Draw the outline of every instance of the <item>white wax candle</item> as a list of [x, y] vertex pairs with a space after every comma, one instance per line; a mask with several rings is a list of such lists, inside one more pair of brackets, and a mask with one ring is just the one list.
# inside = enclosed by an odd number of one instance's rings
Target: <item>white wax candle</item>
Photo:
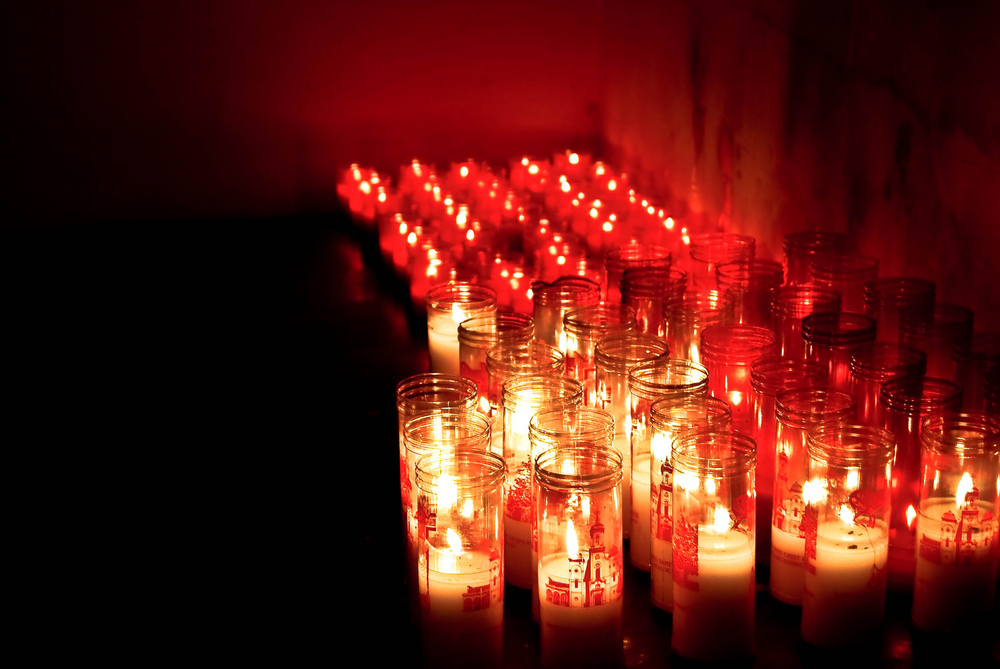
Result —
[[630, 538], [631, 534], [631, 470], [632, 466], [631, 461], [631, 447], [630, 436], [627, 434], [616, 434], [613, 441], [613, 446], [622, 456], [623, 467], [622, 490], [623, 538]]
[[997, 567], [997, 553], [993, 550], [997, 532], [997, 518], [992, 504], [979, 502], [975, 514], [965, 514], [953, 504], [943, 501], [937, 504], [922, 504], [917, 519], [916, 575], [911, 616], [915, 627], [930, 632], [943, 632], [958, 629], [972, 617], [990, 615], [995, 595]]
[[770, 590], [772, 595], [780, 601], [797, 606], [801, 605], [805, 578], [804, 560], [805, 538], [799, 537], [797, 533], [786, 532], [772, 525], [771, 530]]
[[650, 567], [651, 585], [651, 602], [657, 607], [667, 611], [673, 611], [672, 554], [672, 542], [653, 535], [651, 541], [651, 563]]
[[697, 574], [685, 574], [681, 584], [675, 581], [673, 595], [673, 624], [672, 647], [681, 656], [692, 660], [707, 661], [752, 656], [754, 644], [754, 600], [755, 596], [753, 551], [746, 535], [738, 532], [718, 533], [699, 529], [698, 536]]
[[456, 376], [460, 375], [459, 344], [456, 323], [453, 330], [445, 329], [455, 322], [449, 317], [438, 317], [434, 327], [429, 320], [428, 327], [428, 341], [430, 361], [429, 372], [448, 374]]
[[507, 515], [504, 521], [504, 534], [505, 580], [507, 584], [520, 588], [531, 589], [533, 573], [531, 566], [532, 555], [531, 548], [531, 523], [515, 519]]
[[826, 648], [839, 648], [878, 632], [884, 617], [888, 544], [888, 526], [878, 521], [874, 527], [846, 524], [841, 521], [830, 521], [819, 524], [817, 531], [816, 552], [815, 560], [807, 559], [803, 594], [802, 637], [807, 643]]
[[421, 584], [426, 591], [421, 630], [426, 666], [472, 667], [485, 666], [502, 667], [503, 637], [503, 615], [502, 586], [498, 568], [489, 569], [490, 562], [488, 556], [480, 553], [463, 553], [457, 560], [460, 569], [488, 568], [482, 571], [451, 573], [428, 569], [426, 578]]
[[650, 541], [650, 477], [651, 455], [647, 453], [636, 456], [632, 464], [631, 477], [631, 493], [632, 501], [631, 508], [632, 526], [629, 551], [631, 563], [636, 567], [645, 571], [650, 571], [650, 556], [651, 552]]

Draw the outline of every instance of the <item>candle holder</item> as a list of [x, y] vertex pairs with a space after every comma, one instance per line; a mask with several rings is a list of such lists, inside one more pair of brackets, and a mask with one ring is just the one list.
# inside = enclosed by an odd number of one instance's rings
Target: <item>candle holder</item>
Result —
[[490, 452], [460, 450], [433, 453], [421, 457], [416, 464], [415, 477], [418, 494], [418, 520], [421, 545], [418, 567], [422, 620], [421, 634], [426, 667], [503, 667], [504, 526], [502, 508], [503, 497], [504, 459]]
[[540, 374], [552, 376], [563, 376], [565, 371], [564, 354], [559, 349], [540, 341], [535, 340], [525, 344], [517, 342], [502, 342], [487, 352], [488, 398], [493, 425], [494, 439], [498, 451], [504, 430], [504, 415], [502, 401], [502, 387], [506, 381], [517, 376]]
[[783, 266], [774, 260], [753, 259], [718, 265], [717, 270], [717, 281], [720, 291], [730, 295], [734, 303], [734, 324], [764, 327], [771, 327], [773, 319], [771, 313], [771, 293], [783, 283]]
[[528, 343], [533, 337], [534, 330], [532, 318], [525, 314], [507, 312], [468, 319], [460, 323], [458, 329], [460, 372], [461, 376], [475, 381], [478, 387], [480, 411], [489, 415], [487, 357], [488, 351], [501, 342]]
[[675, 358], [691, 360], [698, 363], [702, 362], [701, 345], [701, 334], [705, 329], [715, 325], [726, 325], [733, 322], [734, 306], [731, 296], [715, 290], [700, 291], [688, 289], [681, 297], [664, 303], [663, 317], [665, 324], [665, 333], [664, 338], [670, 346], [672, 354]]
[[955, 381], [963, 389], [963, 409], [967, 411], [982, 411], [985, 407], [984, 389], [987, 371], [1000, 365], [1000, 332], [993, 331], [975, 333], [968, 342], [956, 345], [953, 350], [953, 359], [955, 366]]
[[968, 344], [973, 334], [974, 312], [961, 306], [948, 304], [935, 304], [929, 318], [904, 311], [900, 316], [899, 327], [901, 343], [923, 351], [927, 354], [927, 376], [952, 381], [956, 378], [952, 352], [954, 347]]
[[642, 268], [638, 269], [626, 269], [622, 275], [620, 284], [621, 302], [635, 309], [638, 329], [638, 333], [661, 337], [665, 336], [665, 324], [663, 318], [663, 307], [665, 303], [681, 298], [686, 288], [686, 273], [678, 269]]
[[565, 339], [563, 331], [563, 317], [570, 308], [596, 304], [600, 301], [600, 286], [596, 282], [582, 277], [564, 276], [551, 283], [539, 281], [532, 284], [535, 328], [535, 338], [565, 351]]
[[607, 302], [616, 303], [623, 301], [620, 289], [620, 283], [624, 272], [629, 269], [654, 268], [668, 270], [671, 265], [672, 257], [668, 248], [633, 242], [628, 244], [613, 246], [605, 255], [605, 263], [606, 273], [604, 283]]
[[735, 430], [750, 433], [753, 414], [750, 400], [751, 390], [751, 366], [758, 358], [774, 353], [775, 334], [766, 328], [749, 326], [723, 325], [709, 328], [704, 331], [701, 342], [703, 362], [709, 373], [709, 393], [726, 401], [733, 407], [733, 424]]
[[773, 512], [770, 517], [771, 553], [769, 583], [771, 596], [787, 604], [801, 606], [805, 576], [804, 558], [805, 542], [805, 528], [802, 524], [805, 506], [803, 490], [808, 478], [807, 436], [810, 429], [821, 424], [848, 424], [856, 421], [857, 405], [852, 395], [833, 389], [815, 387], [791, 389], [779, 392], [775, 399], [775, 414], [777, 426], [773, 497]]
[[751, 236], [732, 233], [703, 233], [690, 235], [688, 278], [690, 287], [695, 290], [718, 290], [716, 267], [728, 263], [752, 260], [755, 256], [755, 239]]
[[875, 319], [878, 323], [878, 342], [899, 343], [899, 323], [901, 314], [908, 313], [911, 317], [927, 319], [931, 316], [935, 302], [936, 286], [934, 282], [918, 278], [897, 276], [875, 279], [864, 284], [864, 292], [865, 314]]
[[[674, 524], [672, 537], [673, 583], [673, 619], [672, 648], [680, 657], [701, 661], [728, 660], [751, 657], [754, 653], [754, 612], [755, 590], [754, 555], [755, 540], [754, 495], [755, 443], [749, 435], [705, 429], [686, 432], [675, 440], [672, 451]], [[720, 643], [719, 634], [724, 629], [725, 643]]]
[[[671, 453], [675, 440], [690, 430], [709, 428], [715, 431], [728, 431], [731, 426], [732, 411], [730, 406], [722, 400], [711, 396], [704, 396], [676, 398], [666, 397], [653, 402], [650, 409], [651, 424], [653, 431], [651, 442], [651, 472], [649, 506], [651, 545], [650, 555], [651, 603], [665, 611], [673, 611], [672, 544], [673, 512], [673, 467]], [[641, 519], [647, 515], [641, 509], [637, 515]]]
[[635, 312], [631, 307], [620, 304], [598, 303], [600, 304], [572, 308], [567, 311], [563, 319], [563, 329], [566, 336], [566, 375], [583, 383], [585, 390], [585, 403], [595, 407], [596, 397], [594, 348], [598, 340], [607, 335], [635, 332], [637, 328]]
[[850, 360], [851, 380], [851, 393], [858, 402], [858, 419], [860, 423], [877, 427], [883, 426], [883, 412], [880, 398], [882, 385], [888, 380], [899, 377], [922, 378], [926, 371], [926, 354], [916, 349], [896, 344], [875, 342], [871, 344], [864, 345], [852, 351]]
[[852, 245], [850, 239], [846, 234], [827, 231], [806, 231], [784, 235], [785, 276], [787, 285], [796, 285], [809, 283], [810, 277], [810, 264], [812, 259], [821, 254], [838, 253], [842, 254], [848, 251]]
[[989, 621], [994, 605], [1000, 538], [997, 511], [1000, 506], [1000, 417], [979, 413], [942, 413], [926, 418], [921, 429], [922, 476], [917, 523], [916, 575], [911, 616], [913, 626], [927, 632], [959, 631], [964, 635], [979, 629], [987, 639], [992, 631]]
[[624, 566], [622, 560], [622, 456], [612, 447], [613, 417], [600, 409], [584, 408], [541, 412], [532, 419], [530, 430], [534, 446], [539, 453], [535, 463], [537, 490], [538, 573], [541, 633], [541, 664], [551, 668], [566, 668], [619, 666], [622, 662], [623, 640], [622, 616]]
[[772, 292], [773, 329], [776, 335], [779, 354], [785, 357], [805, 359], [805, 347], [802, 335], [802, 320], [809, 315], [819, 313], [839, 312], [841, 308], [840, 294], [812, 284], [803, 284], [780, 287]]
[[479, 317], [496, 312], [497, 301], [496, 292], [487, 287], [465, 282], [450, 282], [432, 286], [427, 295], [428, 341], [430, 357], [430, 371], [460, 376], [458, 329], [459, 324], [472, 317]]
[[868, 282], [877, 279], [879, 262], [876, 258], [860, 255], [846, 254], [821, 253], [812, 257], [810, 264], [810, 281], [828, 289], [839, 290], [841, 294], [842, 308], [845, 312], [860, 313], [864, 312], [864, 285]]
[[889, 514], [891, 507], [889, 480], [895, 440], [890, 432], [876, 427], [852, 425], [818, 425], [809, 432], [806, 448], [808, 456], [808, 479], [804, 485], [803, 496], [806, 506], [802, 522], [805, 538], [805, 581], [803, 593], [801, 631], [803, 641], [828, 650], [855, 647], [879, 637], [885, 611], [888, 553]]
[[822, 313], [810, 315], [803, 318], [801, 331], [804, 344], [805, 360], [819, 364], [827, 369], [830, 387], [845, 392], [851, 392], [851, 380], [850, 359], [852, 351], [866, 344], [874, 342], [876, 338], [876, 320], [858, 313], [839, 313]]

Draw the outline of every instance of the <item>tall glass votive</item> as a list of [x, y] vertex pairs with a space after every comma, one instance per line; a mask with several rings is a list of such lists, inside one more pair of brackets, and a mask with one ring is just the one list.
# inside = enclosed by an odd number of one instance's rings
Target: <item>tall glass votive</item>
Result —
[[581, 406], [583, 402], [583, 387], [578, 381], [561, 376], [526, 375], [510, 378], [502, 387], [504, 419], [503, 452], [507, 467], [505, 522], [505, 579], [507, 584], [526, 589], [537, 588], [537, 550], [532, 537], [532, 525], [534, 514], [532, 487], [533, 456], [529, 434], [530, 419], [541, 411]]
[[781, 391], [794, 388], [824, 387], [827, 383], [827, 371], [821, 366], [798, 359], [776, 356], [764, 356], [751, 363], [751, 384], [750, 403], [752, 414], [750, 434], [757, 444], [756, 504], [757, 538], [756, 558], [759, 565], [770, 564], [771, 548], [771, 535], [770, 528], [772, 514], [777, 432], [776, 409], [776, 396]]
[[[652, 403], [650, 412], [653, 435], [651, 441], [651, 472], [649, 506], [651, 544], [650, 555], [650, 595], [652, 605], [667, 611], [673, 611], [672, 540], [673, 516], [673, 466], [671, 453], [675, 440], [691, 430], [709, 428], [718, 431], [728, 431], [731, 426], [731, 407], [721, 399], [706, 395], [693, 397], [662, 398]], [[647, 515], [641, 511], [637, 514], [640, 519]]]
[[985, 408], [984, 390], [987, 371], [996, 366], [1000, 366], [1000, 332], [994, 331], [975, 332], [969, 341], [955, 346], [952, 354], [955, 367], [955, 381], [963, 390], [963, 408], [968, 411], [979, 411]]
[[774, 352], [775, 334], [767, 328], [751, 326], [723, 325], [706, 329], [702, 335], [703, 362], [709, 374], [709, 393], [726, 401], [733, 407], [733, 424], [735, 430], [750, 433], [753, 414], [750, 400], [751, 390], [751, 365], [756, 359]]
[[611, 446], [613, 418], [599, 409], [584, 407], [577, 410], [539, 412], [531, 421], [531, 435], [539, 452], [535, 464], [537, 495], [538, 574], [540, 610], [541, 664], [549, 668], [609, 667], [621, 665], [623, 649], [623, 616], [624, 568], [622, 557], [622, 462], [620, 454]]
[[507, 342], [528, 343], [534, 336], [533, 322], [531, 317], [525, 314], [506, 312], [468, 319], [458, 325], [460, 376], [476, 381], [479, 392], [480, 411], [489, 413], [488, 391], [487, 352], [502, 341]]
[[851, 375], [851, 393], [858, 402], [858, 421], [863, 424], [879, 427], [883, 426], [883, 415], [881, 403], [881, 388], [886, 381], [898, 377], [906, 377], [919, 378], [924, 376], [926, 371], [926, 354], [919, 350], [897, 344], [875, 342], [871, 344], [864, 345], [852, 351], [850, 363]]
[[630, 269], [647, 268], [670, 269], [672, 259], [670, 251], [666, 248], [658, 246], [633, 242], [628, 244], [616, 245], [605, 253], [605, 265], [606, 271], [605, 284], [608, 303], [621, 303], [620, 282], [624, 272]]
[[637, 365], [629, 371], [630, 413], [630, 442], [631, 464], [625, 475], [631, 480], [626, 505], [630, 543], [629, 552], [631, 564], [645, 571], [650, 571], [651, 555], [650, 525], [647, 519], [652, 467], [652, 439], [651, 406], [657, 399], [668, 398], [676, 401], [707, 396], [709, 372], [700, 364], [685, 360], [663, 359]]
[[876, 320], [859, 313], [840, 312], [813, 314], [802, 319], [802, 337], [804, 344], [805, 360], [819, 364], [827, 369], [830, 387], [846, 392], [851, 392], [851, 377], [850, 362], [851, 354], [855, 349], [875, 341], [876, 337]]
[[777, 426], [773, 502], [773, 512], [771, 516], [771, 554], [769, 584], [771, 595], [780, 601], [797, 606], [802, 604], [805, 573], [804, 565], [805, 529], [802, 525], [805, 504], [802, 492], [808, 476], [807, 435], [809, 430], [820, 424], [852, 424], [856, 417], [856, 402], [850, 394], [827, 388], [814, 387], [790, 389], [779, 392], [775, 400], [775, 411]]
[[565, 352], [565, 345], [563, 329], [563, 318], [567, 310], [574, 307], [596, 304], [600, 301], [601, 293], [599, 284], [589, 279], [581, 277], [565, 276], [550, 283], [538, 281], [532, 284], [533, 313], [536, 339], [557, 347]]
[[810, 279], [810, 264], [812, 259], [820, 254], [839, 253], [844, 253], [850, 249], [851, 245], [850, 239], [846, 234], [828, 231], [804, 231], [784, 235], [785, 276], [787, 285], [798, 285], [808, 283]]
[[815, 427], [809, 432], [806, 448], [808, 456], [808, 477], [802, 493], [806, 506], [802, 522], [805, 538], [805, 581], [802, 603], [801, 636], [807, 643], [826, 649], [839, 649], [861, 645], [880, 637], [885, 610], [888, 552], [889, 515], [891, 508], [889, 479], [895, 442], [890, 431], [870, 426], [824, 424]]
[[720, 265], [733, 262], [750, 260], [755, 257], [755, 237], [733, 233], [701, 233], [690, 235], [688, 278], [690, 288], [696, 290], [718, 290], [716, 268]]
[[451, 282], [432, 286], [427, 294], [428, 342], [430, 357], [430, 371], [460, 376], [458, 325], [469, 318], [483, 316], [497, 312], [497, 295], [491, 288], [467, 282]]
[[506, 381], [517, 376], [536, 374], [555, 376], [563, 376], [565, 371], [564, 355], [561, 350], [544, 342], [535, 340], [525, 344], [513, 342], [504, 342], [487, 351], [488, 396], [495, 448], [498, 453], [504, 432], [504, 420], [502, 388]]
[[[983, 389], [984, 411], [992, 415], [1000, 415], [1000, 365], [994, 365], [986, 371]], [[963, 390], [963, 398], [965, 394]]]
[[731, 296], [734, 303], [734, 324], [767, 327], [772, 327], [771, 302], [771, 293], [783, 283], [783, 266], [775, 261], [760, 259], [753, 259], [718, 265], [717, 270], [717, 280], [720, 291]]
[[676, 268], [663, 269], [653, 268], [627, 269], [622, 275], [620, 285], [621, 299], [622, 303], [631, 306], [636, 312], [636, 318], [639, 333], [662, 337], [665, 333], [665, 324], [663, 318], [663, 308], [666, 303], [682, 296], [686, 288], [687, 277], [686, 273]]
[[936, 286], [934, 282], [918, 278], [897, 276], [881, 278], [870, 281], [864, 285], [865, 314], [877, 320], [878, 326], [877, 340], [881, 342], [895, 343], [899, 342], [899, 322], [901, 314], [908, 313], [913, 317], [922, 318], [930, 318], [935, 302]]
[[776, 335], [780, 355], [791, 358], [805, 359], [805, 346], [802, 334], [802, 320], [810, 314], [840, 312], [840, 294], [812, 284], [782, 286], [772, 292], [773, 329]]
[[953, 347], [967, 345], [973, 334], [974, 311], [957, 305], [936, 303], [929, 318], [904, 311], [900, 316], [899, 327], [901, 343], [923, 351], [927, 354], [927, 375], [936, 378], [955, 380], [955, 367], [952, 357]]
[[842, 309], [847, 312], [856, 313], [864, 313], [864, 284], [878, 278], [879, 261], [875, 258], [861, 255], [821, 253], [812, 257], [810, 264], [810, 281], [826, 288], [841, 291]]
[[[754, 492], [755, 444], [749, 434], [701, 429], [686, 432], [675, 440], [672, 451], [674, 524], [672, 537], [673, 601], [672, 649], [683, 658], [700, 661], [730, 660], [750, 657], [754, 655], [755, 545]], [[720, 643], [719, 632], [724, 631], [725, 641]]]
[[930, 633], [957, 631], [988, 639], [995, 629], [990, 629], [994, 603], [1000, 542], [997, 513], [1000, 506], [1000, 416], [977, 413], [941, 413], [924, 420], [921, 431], [922, 453], [922, 475], [917, 526], [916, 574], [911, 615], [914, 627]]
[[920, 426], [925, 418], [942, 411], [958, 411], [961, 407], [961, 388], [945, 379], [923, 378], [898, 378], [885, 381], [880, 392], [880, 400], [884, 414], [883, 426], [893, 434], [896, 441], [896, 449], [892, 472], [892, 513], [890, 521], [889, 554], [889, 589], [900, 592], [912, 592], [915, 567], [915, 526], [921, 477], [920, 470]]
[[632, 332], [637, 330], [635, 311], [630, 306], [619, 304], [600, 303], [569, 309], [563, 317], [563, 326], [566, 342], [566, 375], [581, 382], [585, 389], [585, 403], [595, 407], [596, 396], [594, 348], [597, 342], [605, 335]]
[[418, 517], [421, 545], [418, 568], [421, 603], [421, 635], [426, 666], [464, 668], [503, 666], [504, 527], [502, 510], [504, 467], [503, 458], [493, 453], [471, 450], [433, 452], [420, 458], [416, 464], [415, 480], [418, 491]]
[[673, 357], [700, 363], [702, 359], [701, 350], [701, 334], [708, 326], [729, 324], [733, 322], [734, 306], [731, 296], [715, 290], [697, 291], [688, 289], [682, 296], [664, 304], [665, 341], [669, 344]]

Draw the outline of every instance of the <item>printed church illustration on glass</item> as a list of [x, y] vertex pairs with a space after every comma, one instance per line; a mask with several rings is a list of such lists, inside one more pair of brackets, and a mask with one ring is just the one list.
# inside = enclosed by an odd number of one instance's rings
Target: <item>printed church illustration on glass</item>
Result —
[[661, 475], [658, 492], [658, 501], [653, 510], [652, 527], [655, 537], [663, 541], [672, 541], [673, 512], [672, 501], [673, 468], [669, 460], [665, 460], [661, 466]]
[[778, 488], [782, 493], [780, 503], [774, 503], [774, 516], [773, 523], [775, 527], [793, 536], [804, 537], [804, 532], [801, 526], [805, 505], [802, 495], [802, 485], [798, 482], [794, 482], [789, 488], [787, 474], [788, 456], [781, 452], [778, 457]]
[[996, 551], [998, 545], [996, 541], [997, 518], [987, 509], [980, 518], [979, 500], [981, 491], [974, 486], [965, 496], [963, 505], [958, 516], [950, 509], [942, 515], [940, 521], [940, 541], [926, 534], [921, 537], [919, 549], [921, 558], [936, 564], [966, 566], [985, 558], [991, 550]]
[[545, 593], [546, 601], [562, 606], [574, 608], [596, 606], [619, 599], [622, 592], [622, 567], [621, 558], [615, 546], [608, 552], [604, 544], [605, 526], [598, 520], [590, 529], [591, 547], [569, 559], [568, 583], [549, 577]]

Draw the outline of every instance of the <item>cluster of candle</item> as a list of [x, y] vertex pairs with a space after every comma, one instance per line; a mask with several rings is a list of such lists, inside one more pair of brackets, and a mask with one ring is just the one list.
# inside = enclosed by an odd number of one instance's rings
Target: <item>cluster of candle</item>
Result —
[[[844, 234], [819, 232], [787, 234], [784, 263], [756, 258], [754, 238], [739, 234], [692, 232], [676, 225], [603, 164], [567, 151], [549, 160], [514, 160], [508, 175], [471, 161], [454, 165], [444, 177], [417, 161], [403, 168], [398, 188], [353, 165], [340, 185], [346, 205], [377, 232], [385, 261], [418, 289], [428, 317], [429, 375], [451, 389], [434, 393], [426, 403], [400, 400], [403, 497], [416, 582], [429, 583], [423, 562], [449, 566], [449, 574], [485, 574], [484, 565], [497, 561], [508, 585], [532, 590], [546, 666], [605, 661], [621, 647], [622, 558], [650, 573], [652, 604], [673, 613], [673, 650], [687, 658], [709, 660], [752, 654], [754, 582], [758, 565], [768, 565], [773, 597], [802, 609], [802, 638], [821, 647], [843, 647], [879, 629], [887, 585], [914, 592], [913, 624], [928, 629], [951, 628], [960, 614], [951, 591], [982, 593], [974, 609], [992, 606], [998, 549], [996, 464], [971, 467], [968, 457], [947, 467], [955, 501], [943, 502], [938, 480], [934, 500], [921, 493], [921, 431], [934, 417], [962, 410], [963, 420], [984, 424], [986, 463], [996, 461], [994, 378], [1000, 368], [1000, 334], [973, 333], [971, 311], [934, 302], [933, 283], [908, 277], [877, 278], [877, 260], [858, 255]], [[456, 411], [479, 415], [480, 447], [501, 456], [505, 473], [499, 530], [476, 562], [423, 517], [413, 489], [419, 453], [402, 438], [426, 414]], [[545, 497], [539, 479], [540, 457], [567, 439], [579, 450], [580, 428], [555, 439], [538, 425], [539, 416], [555, 411], [563, 423], [589, 409], [608, 427], [587, 448], [616, 454], [619, 472], [597, 498], [567, 482], [582, 468], [579, 454], [540, 478], [562, 477], [558, 496]], [[713, 644], [711, 631], [722, 616], [740, 643]], [[436, 451], [455, 447], [455, 427], [438, 427]], [[448, 577], [468, 597], [483, 584]], [[420, 591], [423, 616], [439, 608], [426, 604], [438, 591]], [[403, 398], [414, 380], [399, 384]]]

